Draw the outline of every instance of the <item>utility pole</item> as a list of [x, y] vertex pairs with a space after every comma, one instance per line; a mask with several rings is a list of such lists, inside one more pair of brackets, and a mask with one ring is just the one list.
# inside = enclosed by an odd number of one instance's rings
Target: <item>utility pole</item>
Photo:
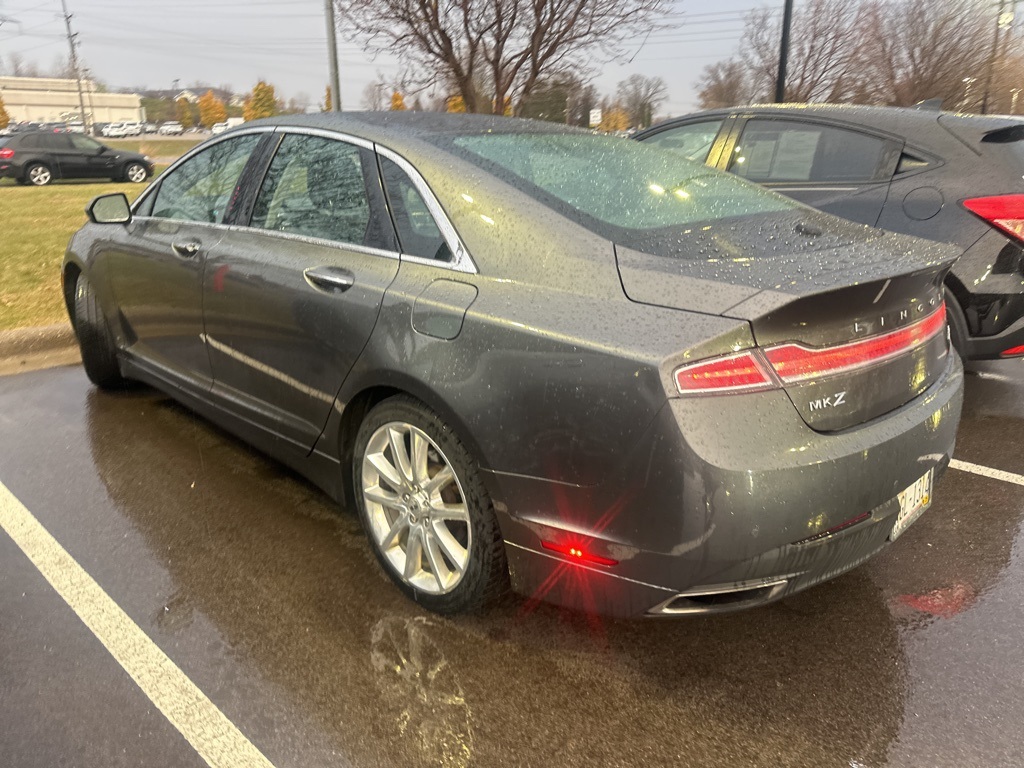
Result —
[[336, 21], [333, 0], [324, 0], [328, 49], [331, 90], [331, 104], [333, 112], [341, 112], [340, 78], [338, 64], [336, 38]]
[[793, 0], [785, 0], [778, 70], [775, 91], [774, 103], [782, 103], [785, 99], [785, 87], [788, 58], [793, 7]]
[[61, 0], [62, 10], [67, 32], [67, 36], [70, 52], [70, 63], [76, 80], [80, 106], [80, 110], [83, 128], [86, 134], [91, 134], [90, 123], [89, 119], [86, 113], [81, 74], [78, 62], [77, 52], [76, 35], [72, 33], [71, 22], [72, 15], [68, 12], [66, 0]]

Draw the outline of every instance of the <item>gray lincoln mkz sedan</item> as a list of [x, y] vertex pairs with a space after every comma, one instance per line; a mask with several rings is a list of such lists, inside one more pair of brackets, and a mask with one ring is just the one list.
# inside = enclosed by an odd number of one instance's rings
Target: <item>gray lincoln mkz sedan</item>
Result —
[[160, 176], [130, 208], [121, 194], [96, 198], [68, 249], [63, 269], [64, 293], [90, 379], [113, 390], [129, 379], [148, 382], [303, 473], [341, 503], [355, 503], [380, 565], [409, 596], [439, 613], [475, 610], [511, 588], [529, 597], [614, 616], [716, 612], [761, 605], [851, 569], [895, 539], [926, 509], [953, 450], [962, 397], [962, 368], [949, 349], [942, 290], [955, 253], [943, 246], [842, 221], [662, 149], [549, 124], [489, 117], [388, 113], [291, 117], [247, 124], [200, 145]]

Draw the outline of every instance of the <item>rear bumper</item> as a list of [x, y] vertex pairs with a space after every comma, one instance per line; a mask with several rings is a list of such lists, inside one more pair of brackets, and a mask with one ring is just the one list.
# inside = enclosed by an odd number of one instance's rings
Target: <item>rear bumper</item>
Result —
[[[855, 568], [887, 545], [898, 508], [897, 494], [933, 468], [937, 480], [952, 456], [962, 401], [963, 375], [959, 361], [953, 354], [941, 378], [920, 397], [885, 416], [841, 433], [821, 434], [808, 429], [790, 405], [766, 393], [718, 398], [681, 399], [669, 401], [620, 474], [595, 487], [569, 486], [521, 476], [487, 473], [502, 526], [514, 589], [530, 598], [609, 616], [725, 612], [766, 604]], [[585, 564], [544, 548], [544, 541], [574, 547], [618, 562], [615, 566]], [[799, 544], [858, 516], [866, 518], [841, 531]], [[742, 592], [719, 598], [707, 593]]]

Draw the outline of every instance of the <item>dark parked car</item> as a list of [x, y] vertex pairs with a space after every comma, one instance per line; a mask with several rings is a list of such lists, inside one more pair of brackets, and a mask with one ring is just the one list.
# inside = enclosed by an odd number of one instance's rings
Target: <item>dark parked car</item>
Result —
[[451, 612], [478, 608], [511, 587], [529, 597], [619, 616], [734, 610], [766, 603], [851, 569], [900, 535], [931, 502], [933, 484], [949, 463], [960, 413], [963, 378], [958, 356], [949, 353], [941, 282], [957, 253], [945, 246], [856, 226], [652, 146], [544, 123], [468, 115], [348, 113], [257, 121], [213, 138], [180, 159], [129, 208], [123, 194], [98, 197], [69, 246], [63, 268], [64, 295], [90, 379], [103, 388], [117, 388], [128, 378], [150, 383], [305, 474], [338, 500], [355, 504], [381, 566], [407, 594], [434, 611]]
[[963, 254], [946, 278], [947, 308], [952, 340], [965, 359], [989, 359], [1024, 356], [1024, 119], [953, 114], [925, 109], [819, 105], [771, 105], [705, 112], [682, 117], [655, 126], [635, 137], [762, 184], [805, 203], [856, 222], [953, 244]]
[[18, 132], [0, 139], [0, 178], [12, 178], [23, 184], [43, 186], [57, 179], [107, 178], [118, 181], [142, 183], [153, 174], [153, 164], [149, 158], [141, 154], [110, 148], [87, 136], [74, 133], [57, 133], [50, 131]]

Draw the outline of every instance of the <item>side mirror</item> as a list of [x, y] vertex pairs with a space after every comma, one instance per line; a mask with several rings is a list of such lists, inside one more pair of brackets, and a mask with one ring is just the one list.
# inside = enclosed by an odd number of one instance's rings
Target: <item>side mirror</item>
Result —
[[88, 216], [91, 221], [98, 224], [125, 224], [131, 221], [132, 215], [127, 198], [124, 193], [114, 193], [99, 196], [94, 198], [85, 209]]

